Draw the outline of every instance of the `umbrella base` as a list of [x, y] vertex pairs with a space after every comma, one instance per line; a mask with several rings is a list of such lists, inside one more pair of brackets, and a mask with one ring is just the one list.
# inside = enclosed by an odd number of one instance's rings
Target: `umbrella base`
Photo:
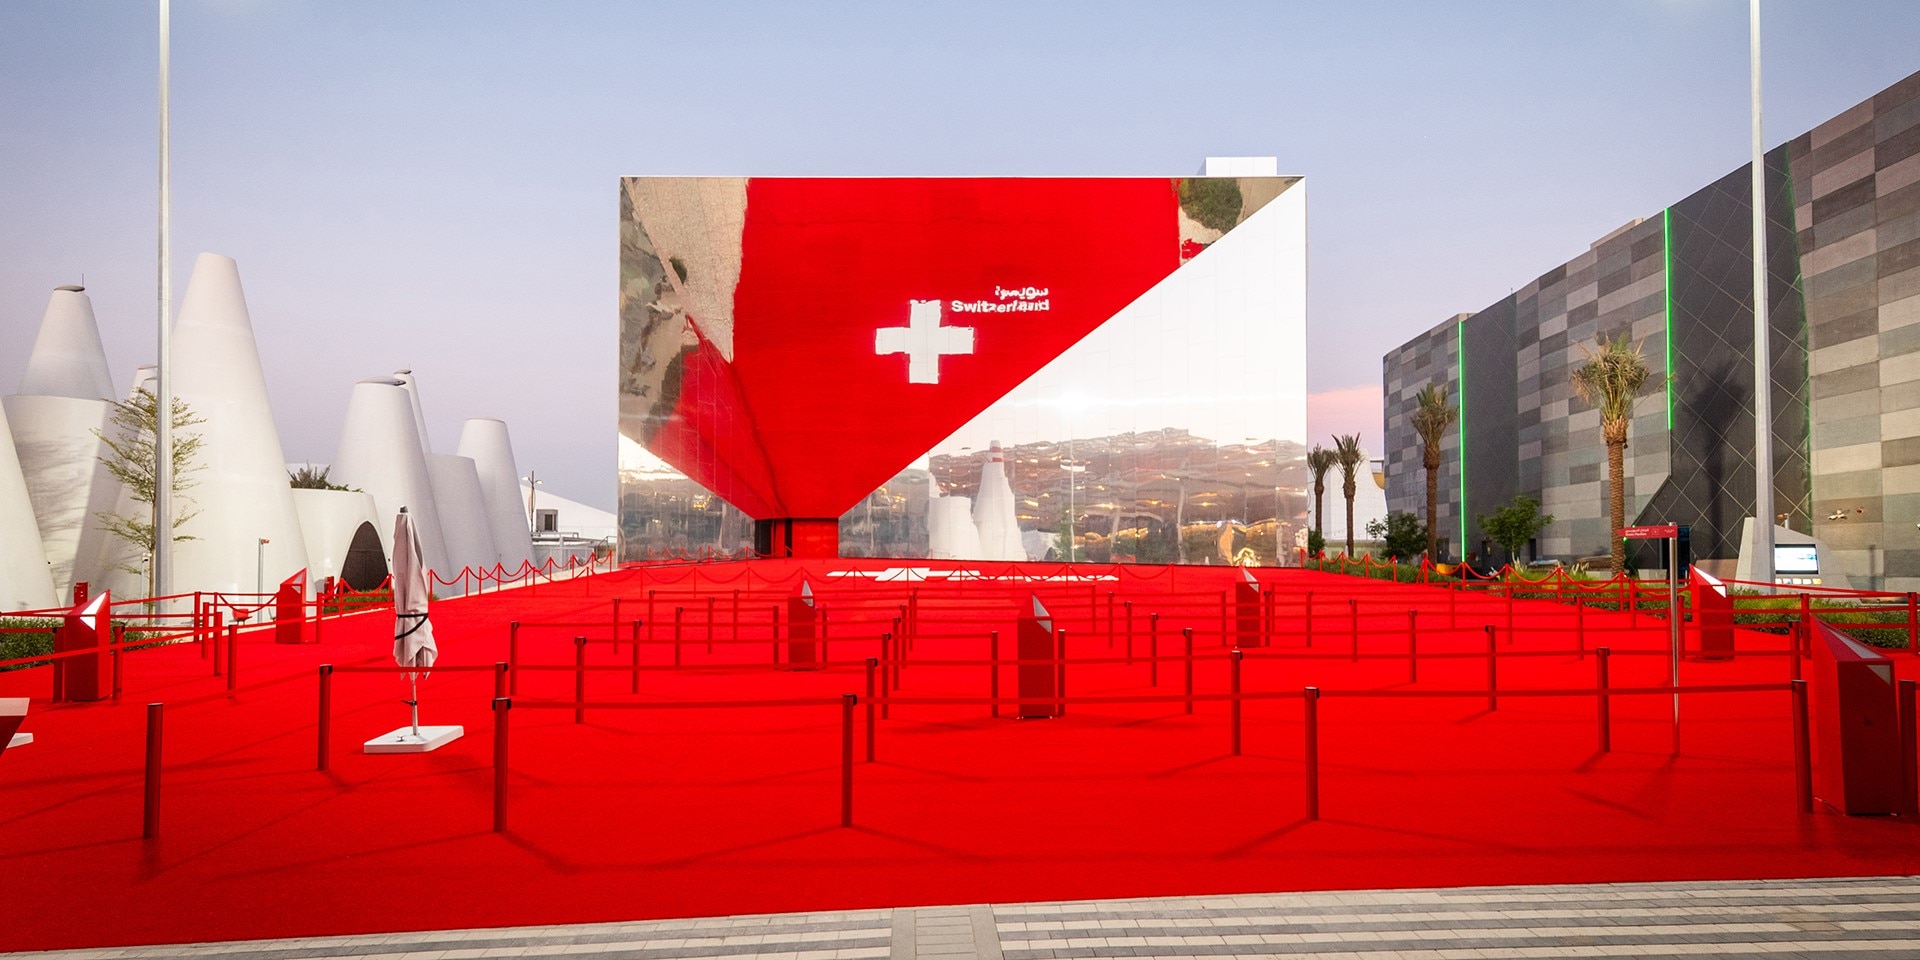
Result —
[[406, 726], [365, 742], [364, 753], [371, 754], [423, 753], [434, 750], [464, 735], [464, 727], [459, 725], [441, 726], [431, 726], [421, 725], [416, 736], [411, 726]]
[[21, 733], [16, 733], [12, 735], [8, 744], [8, 748], [12, 748], [24, 746], [34, 742], [34, 735], [28, 731]]

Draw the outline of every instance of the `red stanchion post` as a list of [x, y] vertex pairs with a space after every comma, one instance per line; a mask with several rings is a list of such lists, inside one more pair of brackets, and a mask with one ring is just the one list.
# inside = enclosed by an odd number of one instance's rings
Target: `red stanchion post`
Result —
[[1114, 649], [1116, 637], [1115, 614], [1116, 593], [1110, 590], [1107, 597], [1107, 605], [1106, 618], [1108, 649]]
[[1000, 713], [999, 694], [1000, 656], [999, 633], [995, 630], [990, 632], [990, 681], [989, 688], [991, 704], [990, 716], [997, 719]]
[[509, 658], [508, 662], [510, 666], [509, 685], [509, 695], [518, 695], [518, 639], [520, 628], [520, 621], [510, 621], [509, 628]]
[[1230, 702], [1231, 755], [1238, 756], [1242, 754], [1242, 721], [1241, 684], [1242, 651], [1236, 647], [1230, 651]]
[[851, 827], [853, 823], [853, 726], [854, 708], [858, 699], [857, 694], [845, 693], [842, 699], [842, 778], [841, 823], [842, 827]]
[[1351, 658], [1353, 662], [1358, 662], [1359, 626], [1359, 621], [1357, 607], [1357, 598], [1349, 598], [1351, 633]]
[[1611, 741], [1610, 724], [1609, 664], [1610, 648], [1602, 646], [1596, 650], [1596, 667], [1598, 746], [1599, 752], [1604, 753], [1610, 752]]
[[632, 622], [630, 642], [630, 658], [631, 692], [637, 694], [640, 689], [640, 635], [641, 621], [637, 619]]
[[1576, 618], [1576, 635], [1578, 648], [1581, 659], [1585, 658], [1586, 652], [1584, 622], [1584, 597], [1576, 596], [1575, 608]]
[[1495, 627], [1491, 625], [1486, 625], [1485, 630], [1487, 642], [1487, 670], [1488, 692], [1487, 710], [1492, 711], [1497, 710], [1497, 656], [1496, 633]]
[[496, 661], [495, 666], [495, 674], [494, 695], [496, 699], [508, 696], [508, 686], [509, 664], [504, 661]]
[[1307, 591], [1303, 608], [1304, 647], [1311, 648], [1313, 644], [1313, 617], [1314, 595], [1313, 591]]
[[1185, 705], [1184, 713], [1190, 715], [1194, 713], [1194, 670], [1193, 647], [1193, 631], [1191, 627], [1183, 628], [1185, 675], [1184, 685]]
[[493, 832], [506, 832], [508, 824], [507, 814], [508, 804], [507, 788], [509, 765], [509, 713], [511, 706], [511, 698], [495, 698], [492, 703], [494, 719], [494, 741]]
[[120, 701], [122, 693], [123, 664], [122, 653], [125, 645], [126, 629], [125, 624], [113, 624], [111, 630], [111, 665], [112, 673], [111, 700], [115, 702]]
[[1803, 813], [1813, 813], [1813, 800], [1807, 689], [1806, 680], [1796, 679], [1791, 682], [1795, 760], [1796, 786], [1798, 809]]
[[1055, 695], [1062, 701], [1057, 705], [1054, 717], [1061, 717], [1065, 715], [1066, 681], [1067, 631], [1059, 628], [1056, 633], [1056, 682]]
[[143, 821], [143, 839], [158, 839], [160, 830], [161, 777], [163, 757], [163, 735], [164, 703], [148, 703], [147, 710], [146, 745]]
[[205, 618], [206, 610], [201, 591], [195, 591], [192, 619], [194, 639], [198, 653], [203, 660], [209, 655], [206, 640], [206, 622]]
[[1150, 685], [1157, 687], [1158, 667], [1159, 663], [1158, 652], [1158, 613], [1156, 612], [1149, 616], [1149, 631]]
[[881, 680], [883, 692], [888, 695], [883, 699], [880, 709], [882, 719], [890, 719], [890, 710], [891, 694], [894, 688], [891, 674], [894, 655], [894, 634], [890, 633], [881, 634], [881, 653], [884, 661], [881, 667]]
[[227, 689], [230, 696], [234, 693], [237, 685], [237, 624], [230, 624], [227, 628], [227, 669], [226, 673]]
[[318, 667], [317, 765], [316, 769], [323, 772], [328, 770], [330, 762], [331, 702], [331, 693], [333, 665], [323, 664]]
[[621, 598], [615, 597], [612, 601], [613, 614], [612, 619], [612, 634], [611, 639], [613, 651], [618, 653], [620, 618], [619, 614]]
[[1920, 593], [1908, 592], [1906, 596], [1907, 629], [1909, 640], [1909, 652], [1920, 653]]
[[222, 675], [222, 658], [221, 643], [224, 630], [223, 627], [224, 613], [216, 609], [212, 615], [211, 638], [211, 657], [212, 675], [218, 677]]
[[866, 693], [867, 699], [866, 722], [866, 762], [875, 762], [876, 729], [874, 700], [876, 695], [876, 677], [878, 662], [877, 658], [867, 658], [866, 663]]
[[1317, 703], [1320, 691], [1317, 687], [1310, 686], [1303, 688], [1304, 725], [1304, 741], [1303, 762], [1305, 774], [1305, 794], [1306, 806], [1305, 819], [1316, 822], [1319, 818], [1319, 749]]
[[1920, 683], [1904, 678], [1897, 683], [1897, 706], [1899, 725], [1898, 743], [1902, 760], [1903, 804], [1901, 814], [1910, 817], [1920, 816]]
[[706, 641], [707, 651], [710, 655], [713, 651], [715, 635], [714, 636], [716, 603], [717, 597], [709, 596], [707, 600], [706, 627]]
[[672, 636], [673, 655], [674, 655], [673, 663], [677, 668], [682, 662], [682, 653], [681, 648], [684, 607], [676, 606], [674, 612], [674, 622]]
[[1134, 643], [1132, 605], [1130, 600], [1123, 602], [1123, 610], [1125, 621], [1124, 631], [1125, 635], [1125, 656], [1129, 666], [1133, 665], [1134, 649]]
[[574, 639], [576, 648], [575, 667], [575, 724], [584, 724], [585, 681], [586, 677], [585, 666], [587, 637], [577, 635]]
[[1417, 610], [1408, 610], [1408, 680], [1410, 684], [1417, 683]]

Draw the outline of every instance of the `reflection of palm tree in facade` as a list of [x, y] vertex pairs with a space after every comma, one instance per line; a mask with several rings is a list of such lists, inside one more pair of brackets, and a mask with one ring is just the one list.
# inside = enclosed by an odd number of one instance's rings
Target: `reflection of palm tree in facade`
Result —
[[1358, 468], [1365, 460], [1365, 455], [1360, 446], [1360, 437], [1356, 435], [1338, 435], [1334, 437], [1336, 445], [1334, 453], [1343, 475], [1343, 491], [1346, 503], [1346, 554], [1351, 557], [1355, 553], [1354, 512], [1357, 489], [1356, 477]]
[[1581, 349], [1587, 359], [1571, 373], [1572, 384], [1580, 398], [1598, 410], [1608, 455], [1611, 564], [1612, 575], [1618, 577], [1625, 571], [1625, 549], [1620, 534], [1625, 524], [1624, 482], [1624, 457], [1636, 396], [1650, 375], [1638, 344], [1624, 334], [1610, 341], [1603, 335], [1597, 339], [1598, 350]]
[[1324, 500], [1326, 475], [1337, 462], [1335, 452], [1316, 444], [1309, 453], [1306, 459], [1313, 478], [1314, 506], [1314, 533], [1322, 539], [1324, 550]]
[[1411, 417], [1411, 424], [1423, 441], [1423, 465], [1426, 476], [1426, 495], [1427, 556], [1429, 561], [1436, 561], [1437, 541], [1437, 495], [1438, 471], [1442, 461], [1441, 445], [1446, 431], [1458, 418], [1458, 410], [1449, 402], [1447, 386], [1429, 384], [1417, 394], [1418, 407]]

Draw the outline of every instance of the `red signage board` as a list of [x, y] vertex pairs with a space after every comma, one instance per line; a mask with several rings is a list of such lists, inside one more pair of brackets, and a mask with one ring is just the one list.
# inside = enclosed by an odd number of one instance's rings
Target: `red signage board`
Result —
[[1678, 537], [1678, 526], [1671, 524], [1667, 525], [1637, 526], [1623, 527], [1620, 536], [1624, 539], [1666, 539]]

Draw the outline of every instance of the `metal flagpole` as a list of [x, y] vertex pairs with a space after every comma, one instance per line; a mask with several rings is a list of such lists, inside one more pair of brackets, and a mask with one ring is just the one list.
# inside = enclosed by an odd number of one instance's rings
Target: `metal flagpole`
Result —
[[172, 454], [170, 332], [171, 315], [170, 194], [170, 0], [159, 0], [158, 201], [158, 315], [155, 405], [155, 455], [153, 505], [154, 540], [152, 556], [153, 594], [164, 597], [172, 592]]
[[1751, 163], [1754, 339], [1755, 491], [1753, 580], [1770, 584], [1774, 581], [1774, 509], [1771, 419], [1770, 335], [1768, 316], [1767, 249], [1765, 233], [1766, 217], [1761, 79], [1760, 0], [1750, 0]]

